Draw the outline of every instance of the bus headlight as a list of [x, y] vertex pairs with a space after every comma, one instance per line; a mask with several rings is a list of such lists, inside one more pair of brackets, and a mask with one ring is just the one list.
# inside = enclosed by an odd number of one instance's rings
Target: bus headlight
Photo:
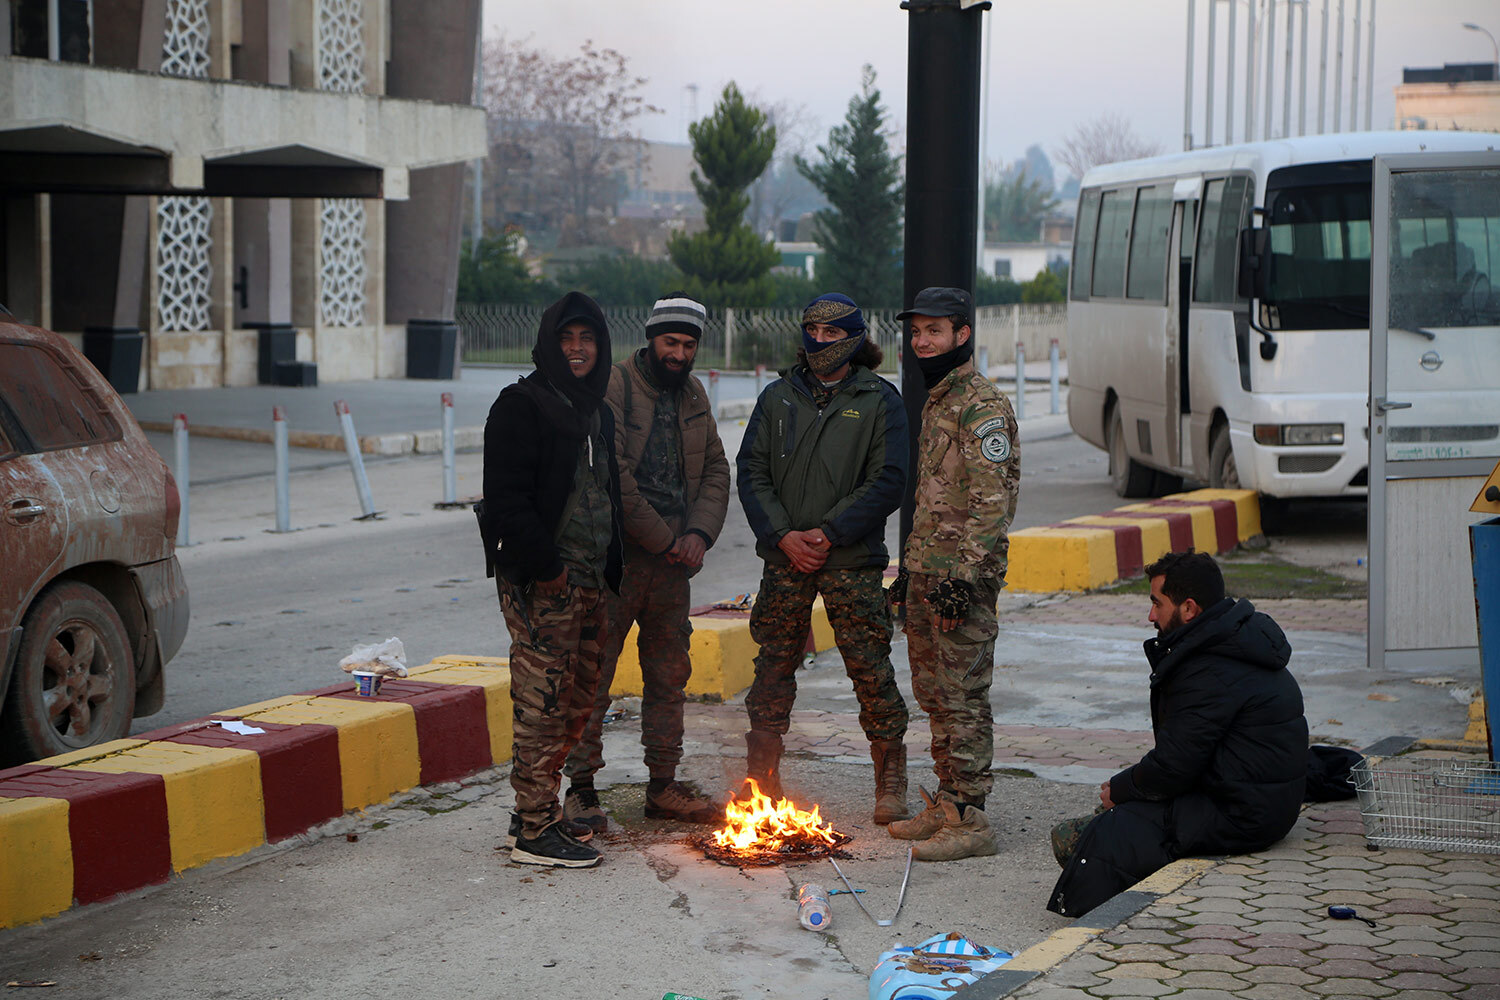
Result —
[[1344, 429], [1342, 424], [1256, 424], [1253, 428], [1254, 440], [1259, 444], [1269, 446], [1317, 446], [1340, 445], [1344, 444]]

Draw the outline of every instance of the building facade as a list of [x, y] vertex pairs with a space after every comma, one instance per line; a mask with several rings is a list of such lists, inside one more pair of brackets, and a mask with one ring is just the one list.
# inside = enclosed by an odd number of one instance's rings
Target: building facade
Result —
[[315, 362], [322, 381], [404, 376], [408, 322], [452, 320], [456, 285], [465, 162], [485, 155], [483, 111], [471, 105], [481, 0], [8, 0], [0, 12], [0, 301], [19, 319], [83, 340], [83, 333], [145, 334], [140, 389], [255, 384], [262, 376], [257, 357], [268, 329], [294, 339], [297, 359]]
[[1419, 129], [1500, 132], [1500, 66], [1492, 63], [1445, 64], [1442, 68], [1407, 68], [1403, 70], [1403, 83], [1395, 88], [1395, 122], [1399, 129]]

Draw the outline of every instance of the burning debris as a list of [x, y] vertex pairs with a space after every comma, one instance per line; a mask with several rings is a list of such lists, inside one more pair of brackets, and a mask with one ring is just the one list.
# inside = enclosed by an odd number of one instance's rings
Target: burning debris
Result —
[[707, 856], [727, 865], [772, 865], [790, 861], [800, 861], [830, 856], [853, 838], [839, 832], [822, 819], [817, 804], [809, 812], [798, 809], [790, 800], [782, 798], [774, 802], [763, 794], [754, 779], [747, 779], [750, 797], [743, 801], [732, 800], [726, 805], [726, 826], [703, 837], [700, 842]]

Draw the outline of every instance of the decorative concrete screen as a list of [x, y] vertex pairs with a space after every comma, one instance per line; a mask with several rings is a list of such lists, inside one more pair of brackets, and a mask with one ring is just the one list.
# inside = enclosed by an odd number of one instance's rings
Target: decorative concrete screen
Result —
[[[160, 197], [157, 212], [158, 224], [156, 266], [158, 287], [157, 306], [160, 325], [164, 330], [196, 332], [209, 329], [212, 273], [210, 229], [213, 215], [211, 202], [206, 196]], [[161, 73], [180, 77], [203, 78], [208, 77], [210, 28], [208, 0], [168, 0]]]
[[[358, 326], [364, 324], [366, 223], [365, 204], [359, 199], [323, 199], [321, 209], [320, 314], [323, 325], [339, 327]], [[365, 86], [363, 0], [318, 0], [318, 80], [320, 89], [344, 93], [361, 93]]]

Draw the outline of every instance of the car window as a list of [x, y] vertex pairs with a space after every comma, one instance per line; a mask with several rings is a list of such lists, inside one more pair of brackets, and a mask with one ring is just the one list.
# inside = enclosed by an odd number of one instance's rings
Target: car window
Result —
[[10, 436], [7, 432], [3, 422], [0, 422], [0, 461], [4, 461], [12, 458], [18, 454], [18, 450], [11, 440]]
[[34, 345], [0, 341], [0, 395], [35, 450], [45, 451], [117, 439], [121, 436], [119, 425], [49, 351]]

